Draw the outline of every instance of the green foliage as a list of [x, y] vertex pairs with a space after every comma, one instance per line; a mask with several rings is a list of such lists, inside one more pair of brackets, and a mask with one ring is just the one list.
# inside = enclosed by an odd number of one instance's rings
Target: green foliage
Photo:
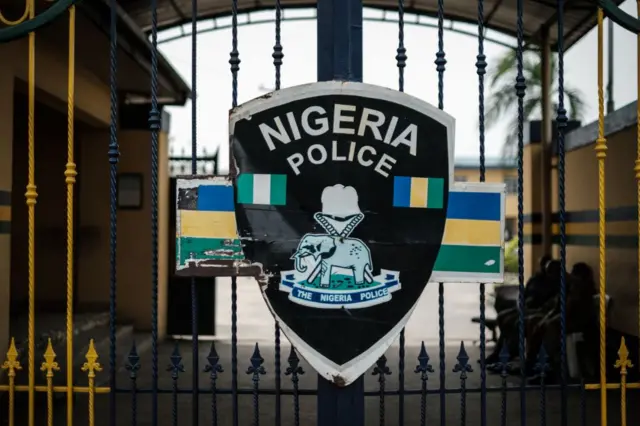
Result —
[[[517, 55], [515, 49], [509, 49], [488, 71], [489, 95], [485, 120], [485, 124], [488, 129], [494, 126], [504, 118], [509, 117], [509, 125], [503, 147], [503, 155], [507, 157], [515, 157], [518, 139], [518, 117], [517, 113], [518, 101], [514, 87], [517, 73]], [[542, 63], [540, 51], [525, 50], [523, 54], [523, 74], [525, 78], [526, 89], [523, 103], [524, 121], [540, 119], [542, 106]], [[569, 120], [582, 120], [585, 108], [584, 97], [578, 89], [572, 87], [565, 79], [564, 88], [564, 102]], [[556, 57], [551, 54], [550, 61], [551, 74], [552, 78], [550, 94], [551, 98], [552, 114], [556, 113], [558, 105], [558, 71]]]
[[505, 256], [504, 260], [505, 268], [505, 273], [518, 273], [518, 238], [516, 237], [507, 242], [505, 246]]

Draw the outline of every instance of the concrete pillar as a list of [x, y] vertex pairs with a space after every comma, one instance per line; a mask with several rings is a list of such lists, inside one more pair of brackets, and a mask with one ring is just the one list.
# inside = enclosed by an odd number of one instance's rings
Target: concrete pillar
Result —
[[13, 170], [12, 166], [13, 154], [13, 102], [14, 78], [12, 70], [0, 69], [0, 91], [3, 95], [0, 99], [0, 116], [3, 120], [0, 129], [0, 347], [2, 358], [9, 341], [10, 287], [11, 237], [11, 218], [12, 178]]

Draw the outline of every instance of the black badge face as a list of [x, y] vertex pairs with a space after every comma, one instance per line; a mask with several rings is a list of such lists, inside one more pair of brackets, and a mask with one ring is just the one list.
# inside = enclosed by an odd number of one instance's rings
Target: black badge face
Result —
[[233, 158], [236, 166], [236, 213], [239, 233], [247, 259], [262, 266], [264, 274], [262, 286], [264, 297], [286, 336], [319, 373], [331, 380], [349, 384], [373, 364], [403, 327], [430, 277], [441, 243], [445, 226], [453, 147], [454, 118], [419, 100], [399, 92], [360, 83], [325, 82], [286, 89], [252, 101], [232, 111], [230, 126]]

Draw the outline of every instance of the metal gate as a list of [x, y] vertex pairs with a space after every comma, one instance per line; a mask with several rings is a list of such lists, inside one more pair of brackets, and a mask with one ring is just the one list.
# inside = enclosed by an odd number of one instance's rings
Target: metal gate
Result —
[[[73, 364], [73, 330], [74, 188], [76, 177], [73, 145], [76, 0], [56, 0], [36, 16], [36, 0], [25, 0], [24, 15], [13, 21], [1, 15], [0, 42], [7, 43], [28, 36], [28, 97], [29, 173], [25, 196], [28, 208], [29, 300], [29, 330], [27, 346], [21, 349], [12, 338], [3, 367], [7, 379], [0, 389], [6, 397], [1, 413], [8, 425], [63, 424], [141, 423], [154, 425], [186, 423], [199, 424], [258, 424], [269, 418], [269, 424], [308, 424], [316, 415], [320, 426], [375, 424], [417, 424], [458, 422], [463, 424], [559, 424], [563, 425], [612, 424], [627, 425], [627, 390], [640, 388], [640, 384], [625, 380], [639, 354], [630, 354], [622, 338], [615, 367], [620, 375], [607, 379], [605, 303], [606, 279], [606, 254], [605, 163], [607, 148], [604, 125], [603, 64], [603, 19], [605, 15], [628, 30], [640, 35], [640, 21], [621, 12], [615, 1], [598, 0], [598, 82], [599, 134], [595, 148], [599, 166], [599, 377], [595, 383], [586, 383], [586, 378], [570, 384], [567, 371], [566, 299], [567, 295], [565, 200], [565, 130], [567, 119], [564, 96], [564, 14], [571, 1], [558, 0], [555, 21], [547, 23], [558, 27], [559, 91], [557, 121], [561, 282], [559, 312], [560, 339], [559, 384], [544, 383], [551, 364], [543, 345], [534, 364], [540, 381], [530, 385], [523, 361], [514, 371], [506, 345], [493, 369], [499, 374], [499, 385], [488, 385], [486, 360], [487, 292], [484, 283], [478, 289], [480, 334], [479, 363], [477, 367], [461, 342], [454, 365], [446, 361], [444, 283], [438, 285], [439, 334], [436, 354], [423, 341], [414, 360], [407, 356], [404, 331], [399, 335], [398, 365], [391, 365], [383, 355], [369, 373], [378, 381], [373, 389], [365, 386], [363, 378], [345, 389], [319, 378], [317, 387], [298, 385], [312, 371], [305, 371], [294, 347], [284, 354], [280, 330], [275, 324], [273, 354], [265, 360], [257, 343], [249, 359], [239, 359], [237, 328], [238, 277], [231, 277], [231, 358], [223, 359], [211, 343], [209, 354], [203, 358], [197, 330], [197, 287], [192, 281], [192, 357], [185, 369], [181, 344], [161, 360], [162, 346], [158, 339], [158, 136], [162, 111], [158, 99], [158, 0], [150, 0], [151, 71], [151, 101], [148, 120], [151, 137], [151, 230], [154, 247], [151, 280], [153, 290], [152, 343], [150, 356], [144, 359], [133, 345], [125, 364], [116, 359], [116, 273], [117, 233], [116, 189], [119, 156], [118, 135], [117, 49], [116, 0], [111, 0], [110, 69], [111, 107], [110, 141], [106, 157], [110, 170], [110, 258], [110, 302], [111, 344], [108, 354], [97, 354], [92, 340], [82, 369], [86, 377], [74, 377], [73, 369], [67, 369], [65, 386], [52, 385], [59, 368], [50, 340], [43, 360], [35, 360], [35, 230], [36, 198], [34, 119], [38, 29], [56, 19], [69, 20], [68, 95], [68, 154], [64, 183], [67, 187], [67, 307], [66, 364]], [[318, 0], [317, 24], [326, 38], [319, 38], [319, 51], [328, 46], [329, 55], [319, 54], [319, 80], [362, 80], [362, 2]], [[518, 193], [518, 351], [521, 362], [526, 358], [523, 199], [524, 106], [528, 96], [523, 71], [523, 52], [530, 41], [524, 39], [524, 0], [516, 0], [517, 77], [513, 89], [518, 99], [517, 123]], [[477, 0], [477, 52], [480, 182], [485, 180], [485, 74], [488, 66], [484, 52], [485, 22], [494, 15]], [[434, 57], [439, 80], [432, 85], [438, 93], [438, 107], [444, 110], [446, 83], [445, 24], [446, 0], [437, 0], [438, 35]], [[232, 38], [229, 63], [232, 76], [231, 107], [238, 105], [238, 81], [240, 77], [239, 0], [230, 0]], [[281, 33], [283, 14], [280, 0], [276, 0], [273, 57], [275, 90], [280, 90], [284, 54]], [[197, 13], [193, 14], [191, 39], [193, 46], [193, 112], [191, 173], [197, 174], [198, 136], [195, 121], [197, 98], [196, 71]], [[404, 91], [407, 51], [404, 43], [405, 1], [397, 1], [398, 45], [397, 49], [398, 91]], [[17, 413], [16, 399], [26, 394], [26, 413]], [[640, 138], [635, 170], [640, 197]], [[96, 376], [108, 374], [109, 386], [96, 387]], [[57, 407], [56, 393], [64, 395], [67, 407]], [[460, 381], [456, 387], [446, 383], [451, 373]], [[479, 387], [467, 385], [474, 374], [479, 375]], [[611, 394], [620, 401], [618, 407], [606, 403]], [[16, 385], [16, 377], [26, 376], [28, 385]], [[599, 393], [599, 409], [593, 409], [595, 400], [588, 395]], [[265, 374], [273, 374], [273, 384], [264, 385]], [[121, 380], [120, 367], [125, 367], [129, 380]], [[595, 2], [584, 1], [582, 7], [595, 9]], [[27, 352], [27, 358], [19, 361], [19, 349]], [[63, 412], [67, 420], [54, 420]], [[229, 385], [219, 385], [226, 375]], [[391, 404], [394, 418], [386, 414]], [[191, 0], [195, 12], [198, 0]], [[200, 372], [208, 373], [206, 383]], [[509, 378], [512, 372], [520, 379]]]

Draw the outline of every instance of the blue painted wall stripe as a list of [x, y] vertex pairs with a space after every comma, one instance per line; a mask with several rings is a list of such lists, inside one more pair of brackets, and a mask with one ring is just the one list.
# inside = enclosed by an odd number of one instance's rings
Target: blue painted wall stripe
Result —
[[498, 222], [501, 218], [501, 197], [500, 193], [484, 192], [450, 192], [449, 196], [447, 214], [448, 219], [492, 220]]
[[400, 176], [396, 176], [394, 179], [393, 204], [394, 207], [409, 207], [410, 203], [411, 181], [411, 177]]
[[234, 199], [234, 190], [232, 185], [203, 185], [198, 188], [197, 210], [204, 211], [225, 211], [232, 212], [235, 210]]

